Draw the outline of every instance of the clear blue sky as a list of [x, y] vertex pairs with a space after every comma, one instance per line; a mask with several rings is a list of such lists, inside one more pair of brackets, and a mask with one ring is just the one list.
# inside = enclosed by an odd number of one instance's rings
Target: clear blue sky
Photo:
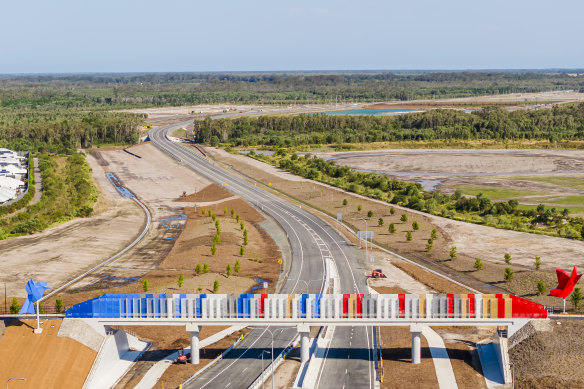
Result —
[[577, 68], [584, 68], [584, 22], [584, 2], [580, 0], [491, 0], [487, 1], [457, 0], [405, 0], [401, 1], [341, 0], [288, 1], [276, 0], [203, 1], [171, 0], [158, 1], [144, 0], [29, 0], [2, 2], [0, 30], [0, 73], [79, 72], [126, 72], [292, 70], [407, 69]]

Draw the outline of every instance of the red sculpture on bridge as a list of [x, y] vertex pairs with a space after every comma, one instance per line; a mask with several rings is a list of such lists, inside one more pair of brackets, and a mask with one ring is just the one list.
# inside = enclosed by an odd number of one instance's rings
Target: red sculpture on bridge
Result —
[[578, 275], [577, 272], [576, 267], [574, 267], [571, 275], [562, 269], [556, 268], [556, 272], [558, 280], [558, 286], [550, 291], [549, 296], [553, 296], [561, 298], [565, 300], [572, 292], [575, 285], [582, 276], [582, 274]]

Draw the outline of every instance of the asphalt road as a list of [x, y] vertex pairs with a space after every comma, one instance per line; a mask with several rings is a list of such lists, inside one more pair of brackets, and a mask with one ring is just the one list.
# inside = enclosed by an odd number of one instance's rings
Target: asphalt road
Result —
[[[269, 215], [279, 223], [287, 234], [292, 249], [292, 261], [289, 275], [281, 293], [320, 293], [324, 284], [324, 264], [327, 256], [336, 264], [340, 279], [341, 293], [367, 293], [366, 278], [357, 260], [359, 252], [325, 222], [299, 207], [290, 203], [215, 165], [197, 153], [166, 138], [166, 134], [191, 123], [190, 121], [156, 128], [148, 133], [154, 145], [181, 163], [230, 191]], [[264, 367], [269, 363], [273, 336], [274, 357], [293, 340], [297, 333], [295, 328], [268, 327], [255, 329], [227, 357], [199, 376], [188, 388], [247, 388], [263, 370], [261, 356], [264, 351]], [[372, 340], [369, 328], [336, 327], [332, 345], [321, 371], [318, 387], [353, 388], [370, 388], [374, 386], [375, 375], [371, 354]]]

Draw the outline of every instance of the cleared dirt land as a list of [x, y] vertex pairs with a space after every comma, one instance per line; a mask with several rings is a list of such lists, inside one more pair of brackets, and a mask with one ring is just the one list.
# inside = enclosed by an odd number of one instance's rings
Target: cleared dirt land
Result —
[[33, 330], [36, 326], [36, 321], [18, 321], [14, 320], [8, 325], [5, 333], [0, 340], [0, 382], [4, 383], [11, 377], [27, 377], [25, 382], [11, 382], [10, 386], [17, 388], [81, 388], [90, 370], [97, 353], [88, 347], [68, 338], [56, 337], [62, 320], [45, 320], [42, 326], [44, 330], [41, 334], [34, 334]]
[[[229, 154], [221, 150], [207, 148], [213, 157], [235, 167], [239, 171], [265, 184], [272, 183], [272, 188], [312, 205], [334, 217], [341, 212], [344, 222], [356, 230], [364, 230], [368, 210], [373, 210], [374, 216], [367, 221], [368, 230], [375, 231], [375, 241], [389, 248], [412, 258], [432, 262], [448, 269], [453, 269], [464, 275], [473, 277], [487, 284], [487, 288], [474, 287], [489, 293], [503, 288], [543, 303], [559, 306], [561, 302], [551, 298], [544, 300], [536, 295], [537, 281], [543, 280], [549, 288], [555, 287], [554, 267], [568, 268], [584, 266], [584, 258], [580, 255], [584, 249], [584, 242], [560, 238], [499, 229], [456, 221], [395, 206], [396, 211], [394, 215], [389, 212], [392, 205], [342, 191], [338, 189], [296, 177], [294, 181], [288, 179], [289, 174], [267, 165], [257, 166], [258, 162], [246, 156]], [[516, 273], [512, 284], [505, 284], [503, 280], [505, 252], [512, 255], [512, 269]], [[425, 246], [433, 227], [437, 230], [438, 236], [431, 253], [427, 253]], [[414, 219], [420, 226], [419, 230], [413, 232], [413, 240], [408, 242], [406, 238], [406, 231], [411, 230]], [[534, 272], [533, 263], [536, 255], [543, 260], [542, 272]], [[486, 263], [482, 271], [475, 271], [472, 265], [478, 256]], [[457, 259], [452, 262], [449, 257], [449, 248], [454, 245], [458, 250]], [[397, 232], [392, 234], [388, 232], [388, 224], [394, 222]], [[408, 222], [400, 222], [402, 213], [408, 216]], [[378, 226], [378, 217], [384, 218], [384, 226]], [[348, 199], [348, 204], [344, 207], [342, 199]], [[357, 210], [358, 205], [362, 205], [362, 211]]]

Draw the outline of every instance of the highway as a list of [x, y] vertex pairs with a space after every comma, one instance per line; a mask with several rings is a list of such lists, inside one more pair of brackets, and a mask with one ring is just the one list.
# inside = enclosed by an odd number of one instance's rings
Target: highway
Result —
[[[320, 293], [324, 287], [325, 258], [330, 258], [335, 264], [339, 275], [341, 293], [368, 293], [366, 279], [357, 259], [360, 253], [327, 223], [301, 208], [288, 202], [217, 166], [194, 151], [166, 138], [167, 133], [193, 122], [189, 121], [155, 128], [149, 132], [150, 139], [154, 145], [184, 165], [230, 191], [269, 215], [286, 231], [292, 251], [292, 260], [288, 280], [280, 293]], [[264, 350], [270, 351], [272, 344], [272, 330], [274, 341], [274, 357], [293, 340], [297, 333], [295, 328], [256, 328], [228, 356], [197, 378], [188, 388], [247, 388], [261, 372], [262, 366], [261, 355]], [[317, 387], [374, 388], [375, 373], [372, 361], [372, 346], [371, 327], [336, 327], [330, 350], [320, 373]], [[264, 353], [264, 366], [268, 365], [271, 355]]]

